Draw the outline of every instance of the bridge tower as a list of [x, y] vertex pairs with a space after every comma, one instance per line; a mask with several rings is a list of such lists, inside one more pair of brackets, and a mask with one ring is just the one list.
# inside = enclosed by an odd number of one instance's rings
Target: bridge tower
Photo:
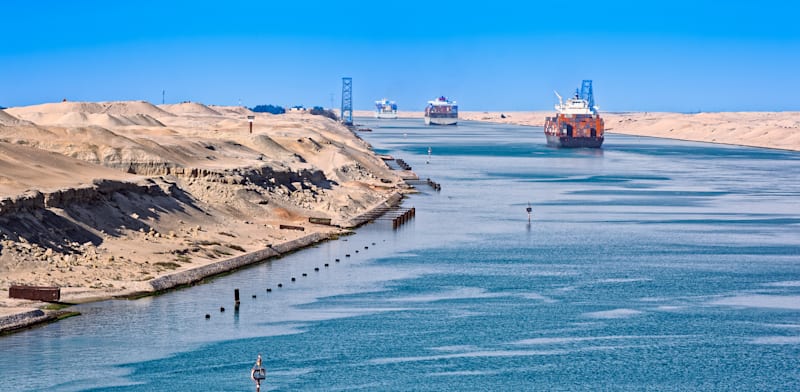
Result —
[[349, 126], [353, 125], [352, 114], [352, 77], [342, 77], [342, 95], [340, 117], [343, 124]]
[[580, 98], [586, 100], [588, 103], [589, 107], [592, 112], [596, 112], [595, 105], [593, 95], [592, 84], [592, 80], [583, 80], [580, 93]]

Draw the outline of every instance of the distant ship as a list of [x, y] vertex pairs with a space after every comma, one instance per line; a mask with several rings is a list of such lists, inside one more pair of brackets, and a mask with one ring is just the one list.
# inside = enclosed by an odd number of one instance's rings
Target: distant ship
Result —
[[604, 140], [604, 122], [597, 112], [597, 108], [594, 103], [591, 80], [584, 80], [580, 92], [576, 90], [575, 96], [564, 103], [561, 96], [556, 92], [559, 102], [555, 107], [557, 112], [555, 117], [546, 117], [544, 129], [548, 146], [570, 148], [600, 148]]
[[375, 117], [379, 119], [397, 119], [397, 106], [395, 102], [385, 98], [381, 100], [375, 101], [376, 107]]
[[454, 101], [449, 101], [445, 96], [441, 96], [432, 101], [428, 101], [428, 105], [425, 109], [424, 119], [426, 125], [453, 125], [457, 124], [458, 118], [458, 104]]

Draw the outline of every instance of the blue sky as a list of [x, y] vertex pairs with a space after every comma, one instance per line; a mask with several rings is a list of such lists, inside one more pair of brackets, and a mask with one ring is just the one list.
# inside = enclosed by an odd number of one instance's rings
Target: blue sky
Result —
[[393, 1], [322, 2], [262, 1], [32, 1], [3, 1], [4, 23], [0, 24], [0, 106], [20, 106], [67, 99], [75, 101], [140, 100], [161, 103], [163, 89], [168, 103], [190, 100], [210, 104], [253, 106], [259, 104], [322, 106], [339, 106], [342, 76], [352, 77], [355, 109], [371, 109], [374, 100], [386, 97], [396, 100], [401, 110], [421, 110], [427, 100], [442, 94], [458, 101], [463, 110], [548, 110], [555, 102], [554, 89], [567, 96], [584, 79], [593, 79], [597, 104], [605, 111], [715, 111], [800, 110], [800, 20], [797, 16], [800, 6], [790, 1], [660, 1], [570, 2], [498, 1], [491, 2]]

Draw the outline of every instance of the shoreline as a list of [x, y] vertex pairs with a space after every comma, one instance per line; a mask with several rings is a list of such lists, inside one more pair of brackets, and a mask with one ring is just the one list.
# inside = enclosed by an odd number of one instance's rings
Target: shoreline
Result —
[[[29, 300], [29, 305], [39, 305], [40, 307], [32, 306], [1, 308], [4, 314], [0, 314], [0, 336], [47, 324], [68, 317], [80, 315], [80, 313], [68, 311], [71, 306], [85, 303], [106, 301], [116, 299], [135, 299], [163, 294], [176, 289], [201, 283], [205, 279], [229, 273], [261, 263], [280, 258], [287, 254], [302, 250], [317, 243], [336, 240], [341, 236], [349, 234], [355, 229], [369, 223], [375, 219], [367, 219], [374, 211], [387, 207], [393, 207], [401, 204], [404, 198], [403, 194], [396, 192], [358, 216], [349, 221], [353, 224], [342, 227], [331, 226], [332, 230], [311, 233], [261, 249], [181, 271], [163, 274], [145, 282], [152, 290], [132, 290], [117, 294], [99, 294], [94, 296], [73, 298], [72, 302], [61, 301], [54, 303]], [[56, 309], [45, 309], [53, 304]]]

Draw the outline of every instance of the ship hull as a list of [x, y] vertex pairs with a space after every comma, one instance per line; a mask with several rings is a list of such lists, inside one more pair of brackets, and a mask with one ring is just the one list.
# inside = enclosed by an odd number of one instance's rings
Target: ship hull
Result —
[[562, 148], [600, 148], [604, 140], [604, 137], [572, 137], [552, 135], [546, 134], [547, 145], [551, 147]]
[[396, 113], [386, 112], [376, 112], [375, 114], [375, 118], [382, 119], [397, 119], [398, 117]]
[[425, 116], [424, 119], [426, 125], [457, 125], [458, 117], [433, 117]]
[[554, 117], [547, 117], [545, 122], [544, 131], [548, 146], [560, 148], [600, 148], [604, 140], [604, 121], [598, 115], [588, 115], [584, 114], [570, 115], [559, 114]]

